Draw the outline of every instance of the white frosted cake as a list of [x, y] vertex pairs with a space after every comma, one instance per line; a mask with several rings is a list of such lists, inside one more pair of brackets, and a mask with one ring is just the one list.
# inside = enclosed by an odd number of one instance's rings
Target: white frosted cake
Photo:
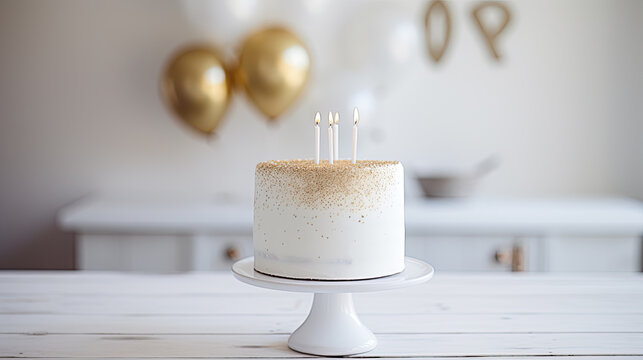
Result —
[[312, 160], [264, 161], [256, 166], [255, 179], [254, 223], [253, 233], [255, 270], [270, 275], [297, 279], [348, 280], [375, 278], [395, 274], [404, 270], [404, 187], [403, 168], [401, 163], [393, 161], [359, 161], [355, 164], [345, 160], [337, 161], [333, 164], [324, 163], [314, 164]]

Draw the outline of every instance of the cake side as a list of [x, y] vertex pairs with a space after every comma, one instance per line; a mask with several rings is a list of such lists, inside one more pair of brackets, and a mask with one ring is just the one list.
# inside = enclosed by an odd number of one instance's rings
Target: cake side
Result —
[[293, 278], [338, 280], [374, 278], [394, 274], [404, 269], [404, 192], [403, 167], [399, 162], [387, 161], [358, 161], [357, 165], [344, 160], [331, 165], [326, 163], [316, 165], [310, 160], [267, 161], [257, 165], [255, 175], [254, 229], [255, 269], [268, 274]]

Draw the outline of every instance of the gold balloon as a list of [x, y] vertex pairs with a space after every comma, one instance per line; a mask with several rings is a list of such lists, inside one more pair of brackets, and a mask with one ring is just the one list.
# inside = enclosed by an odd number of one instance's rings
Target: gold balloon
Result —
[[200, 132], [210, 134], [216, 129], [227, 109], [231, 96], [231, 81], [230, 76], [216, 50], [205, 46], [194, 46], [177, 52], [172, 58], [163, 75], [161, 90], [165, 102], [183, 122]]
[[235, 74], [238, 85], [244, 89], [248, 96], [258, 109], [272, 120], [284, 112], [296, 99], [302, 91], [309, 75], [310, 67], [310, 58], [309, 53], [304, 44], [291, 32], [282, 28], [268, 28], [253, 34], [246, 39], [243, 45]]

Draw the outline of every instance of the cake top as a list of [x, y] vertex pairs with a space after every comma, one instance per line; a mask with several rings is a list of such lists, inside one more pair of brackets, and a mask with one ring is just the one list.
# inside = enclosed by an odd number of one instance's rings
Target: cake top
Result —
[[403, 182], [401, 162], [395, 161], [361, 160], [354, 164], [349, 160], [340, 160], [330, 164], [323, 162], [316, 164], [311, 160], [285, 160], [262, 162], [256, 165], [256, 185], [263, 189], [263, 195], [255, 199], [260, 204], [271, 204], [270, 198], [291, 206], [301, 206], [317, 208], [342, 208], [354, 210], [361, 210], [390, 201], [390, 188]]
[[285, 168], [296, 170], [314, 170], [316, 173], [330, 171], [330, 172], [345, 171], [348, 169], [362, 169], [377, 168], [400, 164], [399, 161], [371, 160], [359, 160], [354, 164], [349, 160], [336, 160], [333, 164], [329, 164], [327, 160], [322, 160], [319, 164], [315, 164], [313, 160], [293, 159], [295, 160], [277, 160], [262, 162], [258, 163], [256, 169]]

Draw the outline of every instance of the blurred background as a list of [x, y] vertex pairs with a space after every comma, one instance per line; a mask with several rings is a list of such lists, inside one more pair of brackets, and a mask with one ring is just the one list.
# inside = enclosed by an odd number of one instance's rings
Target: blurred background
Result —
[[[405, 166], [407, 202], [407, 254], [428, 260], [440, 271], [641, 271], [643, 213], [643, 2], [632, 0], [526, 0], [511, 2], [406, 0], [402, 1], [313, 0], [127, 1], [0, 1], [0, 269], [78, 269], [164, 272], [227, 269], [234, 260], [252, 253], [251, 232], [254, 165], [263, 160], [313, 157], [313, 113], [340, 112], [340, 157], [349, 156], [352, 107], [360, 108], [359, 158], [401, 160]], [[180, 92], [181, 71], [171, 69], [196, 46], [204, 47], [214, 94], [205, 117]], [[255, 60], [262, 56], [286, 56], [273, 68]], [[274, 25], [283, 29], [282, 40], [270, 38]], [[275, 54], [284, 43], [300, 52]], [[266, 90], [274, 73], [282, 85]], [[322, 158], [326, 158], [325, 134], [322, 130]]]

